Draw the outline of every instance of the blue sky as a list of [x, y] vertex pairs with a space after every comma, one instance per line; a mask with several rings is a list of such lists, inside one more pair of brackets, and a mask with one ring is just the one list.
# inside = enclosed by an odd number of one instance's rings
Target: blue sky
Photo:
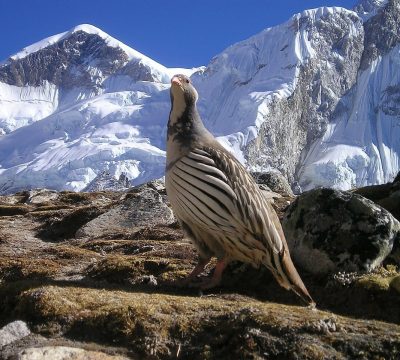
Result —
[[323, 6], [340, 6], [352, 9], [357, 0], [206, 0], [200, 1], [188, 0], [20, 0], [0, 0], [0, 62], [24, 47], [51, 35], [66, 31], [79, 24], [88, 23], [96, 26], [128, 45], [169, 67], [188, 67], [206, 65], [212, 57], [230, 45], [255, 34], [265, 28], [282, 23], [292, 15], [305, 9]]

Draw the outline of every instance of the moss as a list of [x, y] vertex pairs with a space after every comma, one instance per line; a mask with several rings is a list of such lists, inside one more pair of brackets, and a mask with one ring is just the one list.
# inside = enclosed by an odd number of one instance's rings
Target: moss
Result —
[[[359, 350], [372, 355], [389, 353], [400, 349], [400, 340], [396, 335], [400, 330], [399, 326], [375, 322], [371, 323], [339, 316], [335, 318], [336, 328], [332, 331], [310, 334], [304, 326], [304, 321], [317, 324], [331, 318], [331, 314], [321, 311], [313, 311], [307, 308], [259, 302], [246, 298], [226, 299], [218, 297], [194, 297], [170, 295], [154, 293], [150, 294], [71, 287], [42, 286], [24, 291], [20, 294], [13, 315], [25, 319], [29, 313], [29, 321], [44, 333], [61, 332], [73, 338], [89, 341], [104, 341], [111, 344], [119, 344], [144, 354], [151, 355], [155, 358], [169, 358], [177, 352], [178, 346], [183, 357], [201, 358], [208, 355], [212, 358], [240, 357], [244, 354], [253, 357], [257, 354], [268, 354], [274, 358], [293, 358], [293, 354], [301, 354], [302, 358], [316, 359], [346, 356], [350, 343]], [[393, 339], [389, 344], [384, 341], [388, 338]]]
[[81, 193], [65, 191], [61, 191], [63, 192], [60, 192], [60, 196], [59, 201], [62, 202], [70, 204], [84, 203], [88, 203], [94, 197], [89, 193]]
[[72, 207], [67, 205], [55, 205], [49, 204], [45, 203], [47, 204], [38, 204], [38, 206], [36, 209], [32, 210], [32, 213], [39, 212], [55, 211], [62, 210], [67, 210], [72, 209]]
[[7, 281], [14, 281], [24, 279], [29, 279], [48, 278], [60, 271], [60, 264], [54, 261], [46, 259], [22, 258], [15, 259], [13, 258], [4, 257], [0, 259], [0, 279]]
[[391, 287], [391, 283], [398, 275], [396, 267], [392, 265], [388, 265], [387, 267], [380, 267], [372, 273], [363, 275], [356, 279], [355, 285], [363, 288], [368, 290], [377, 291], [388, 291]]
[[151, 275], [158, 277], [159, 280], [167, 282], [182, 278], [182, 274], [187, 275], [188, 272], [183, 270], [179, 263], [172, 260], [167, 261], [161, 258], [157, 258], [134, 256], [125, 256], [111, 255], [88, 268], [87, 275], [92, 278], [104, 280], [115, 283], [123, 283], [127, 281], [132, 282], [140, 282], [143, 277]]
[[30, 209], [28, 206], [24, 205], [0, 205], [0, 216], [7, 216], [20, 215], [24, 215], [30, 211]]
[[384, 278], [379, 275], [372, 274], [374, 275], [365, 276], [357, 280], [356, 283], [357, 285], [362, 287], [368, 290], [382, 291], [386, 291], [389, 290], [390, 286], [391, 278]]
[[44, 249], [44, 253], [54, 256], [55, 259], [68, 259], [75, 260], [95, 258], [100, 257], [97, 253], [93, 251], [71, 246], [65, 245], [59, 245]]
[[174, 229], [168, 226], [156, 226], [152, 227], [148, 227], [142, 228], [135, 232], [131, 234], [129, 238], [134, 240], [139, 239], [143, 239], [166, 240], [179, 240], [183, 239], [183, 232], [179, 230]]
[[135, 253], [139, 248], [135, 241], [129, 240], [109, 240], [98, 239], [94, 240], [90, 240], [78, 245], [81, 248], [103, 253], [113, 253], [130, 254]]

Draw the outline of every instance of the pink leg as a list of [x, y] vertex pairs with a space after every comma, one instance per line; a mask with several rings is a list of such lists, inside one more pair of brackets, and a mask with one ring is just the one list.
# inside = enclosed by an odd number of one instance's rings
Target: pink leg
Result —
[[204, 259], [199, 259], [198, 263], [197, 264], [190, 274], [185, 278], [177, 281], [177, 284], [181, 286], [190, 285], [191, 285], [198, 275], [202, 273], [208, 263], [210, 262], [211, 258], [208, 258]]
[[187, 278], [189, 281], [195, 279], [198, 275], [202, 273], [207, 264], [210, 262], [211, 258], [206, 258], [208, 259], [199, 259], [198, 263], [197, 264], [190, 274], [189, 274]]
[[200, 286], [201, 289], [204, 290], [212, 288], [220, 284], [222, 278], [222, 274], [229, 262], [227, 259], [221, 259], [220, 261], [219, 259], [215, 267], [213, 275], [211, 279], [204, 280]]

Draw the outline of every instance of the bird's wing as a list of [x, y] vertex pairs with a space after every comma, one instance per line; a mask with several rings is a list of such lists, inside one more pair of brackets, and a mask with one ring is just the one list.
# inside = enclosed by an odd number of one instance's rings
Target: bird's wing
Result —
[[204, 227], [223, 229], [237, 236], [243, 234], [243, 239], [237, 240], [251, 242], [252, 247], [269, 249], [269, 253], [282, 254], [285, 244], [284, 236], [276, 222], [274, 211], [251, 176], [240, 163], [228, 152], [224, 148], [216, 146], [200, 146], [193, 149], [174, 164], [170, 170], [171, 174], [172, 184], [175, 188], [175, 192], [180, 196], [181, 206], [186, 207], [186, 211], [191, 213], [191, 217]]

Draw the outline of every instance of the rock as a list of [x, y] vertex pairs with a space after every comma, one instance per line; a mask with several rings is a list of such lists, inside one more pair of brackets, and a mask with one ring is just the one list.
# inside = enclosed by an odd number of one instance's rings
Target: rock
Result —
[[400, 275], [399, 275], [395, 277], [391, 280], [390, 284], [390, 287], [396, 291], [400, 294]]
[[132, 189], [126, 194], [122, 204], [115, 207], [89, 222], [76, 232], [76, 238], [89, 236], [96, 237], [111, 231], [117, 231], [123, 229], [131, 229], [143, 226], [165, 225], [172, 224], [175, 220], [171, 209], [166, 204], [159, 192], [153, 188], [152, 182]]
[[59, 194], [57, 191], [45, 189], [33, 189], [35, 190], [31, 190], [28, 192], [29, 196], [26, 202], [26, 203], [31, 204], [37, 204], [50, 202], [55, 200], [58, 198]]
[[28, 348], [22, 351], [18, 355], [18, 360], [128, 360], [129, 358], [117, 355], [118, 356], [108, 355], [108, 354], [96, 351], [90, 351], [78, 348], [69, 347], [65, 346], [45, 346], [47, 347]]
[[0, 348], [1, 348], [6, 345], [10, 344], [27, 336], [31, 333], [25, 322], [17, 320], [17, 321], [12, 322], [0, 329]]
[[[152, 206], [157, 213], [170, 214], [167, 204], [162, 197], [166, 190], [161, 182], [151, 182], [124, 192], [79, 193], [60, 192], [58, 200], [51, 205], [30, 204], [25, 215], [0, 216], [0, 324], [27, 318], [32, 334], [0, 348], [0, 359], [108, 359], [129, 357], [134, 359], [261, 358], [291, 359], [352, 358], [365, 354], [378, 354], [383, 358], [396, 358], [400, 348], [400, 299], [395, 279], [400, 275], [395, 266], [368, 274], [358, 274], [345, 284], [326, 278], [317, 279], [306, 272], [301, 274], [307, 287], [320, 308], [329, 311], [314, 311], [302, 306], [296, 295], [280, 287], [266, 267], [257, 269], [240, 263], [232, 263], [225, 270], [220, 288], [210, 290], [199, 296], [198, 290], [175, 285], [192, 271], [197, 261], [197, 251], [184, 237], [177, 224], [163, 225], [165, 218], [151, 211]], [[65, 236], [65, 230], [73, 234], [81, 219], [93, 208], [106, 212], [116, 211], [113, 217], [103, 219], [104, 224], [90, 220], [94, 224], [89, 235], [82, 239]], [[9, 207], [19, 207], [28, 199], [24, 194], [9, 196], [21, 199], [14, 205], [4, 198]], [[291, 198], [283, 196], [275, 199], [275, 206], [283, 209]], [[38, 229], [48, 229], [46, 238], [38, 237]], [[211, 276], [212, 262], [202, 275]], [[144, 217], [135, 220], [135, 210]], [[130, 227], [144, 222], [146, 226]]]
[[400, 171], [395, 178], [393, 182], [393, 184], [400, 184]]
[[375, 202], [390, 212], [395, 217], [400, 221], [400, 171], [394, 180], [395, 181], [385, 184], [368, 186], [357, 189], [354, 192], [363, 196]]
[[297, 264], [313, 274], [326, 274], [337, 271], [371, 271], [381, 264], [384, 259], [389, 255], [393, 248], [394, 244], [398, 239], [400, 224], [389, 212], [360, 195], [342, 191], [321, 188], [309, 191], [299, 196], [286, 212], [283, 223], [284, 229], [292, 256]]
[[[166, 192], [165, 185], [165, 177], [161, 177], [163, 178], [156, 179], [149, 182], [144, 185], [146, 185], [149, 187], [150, 187], [161, 193], [165, 193]], [[137, 189], [141, 187], [139, 186], [135, 188]]]
[[280, 173], [276, 171], [271, 171], [267, 172], [253, 172], [251, 173], [257, 184], [261, 185], [265, 185], [269, 188], [262, 190], [269, 190], [278, 193], [282, 195], [294, 196], [291, 188], [286, 178]]
[[102, 171], [85, 187], [83, 191], [88, 192], [94, 192], [107, 190], [108, 191], [122, 191], [128, 189], [130, 185], [130, 182], [126, 174], [122, 173], [121, 174], [118, 179], [111, 174], [107, 171]]

